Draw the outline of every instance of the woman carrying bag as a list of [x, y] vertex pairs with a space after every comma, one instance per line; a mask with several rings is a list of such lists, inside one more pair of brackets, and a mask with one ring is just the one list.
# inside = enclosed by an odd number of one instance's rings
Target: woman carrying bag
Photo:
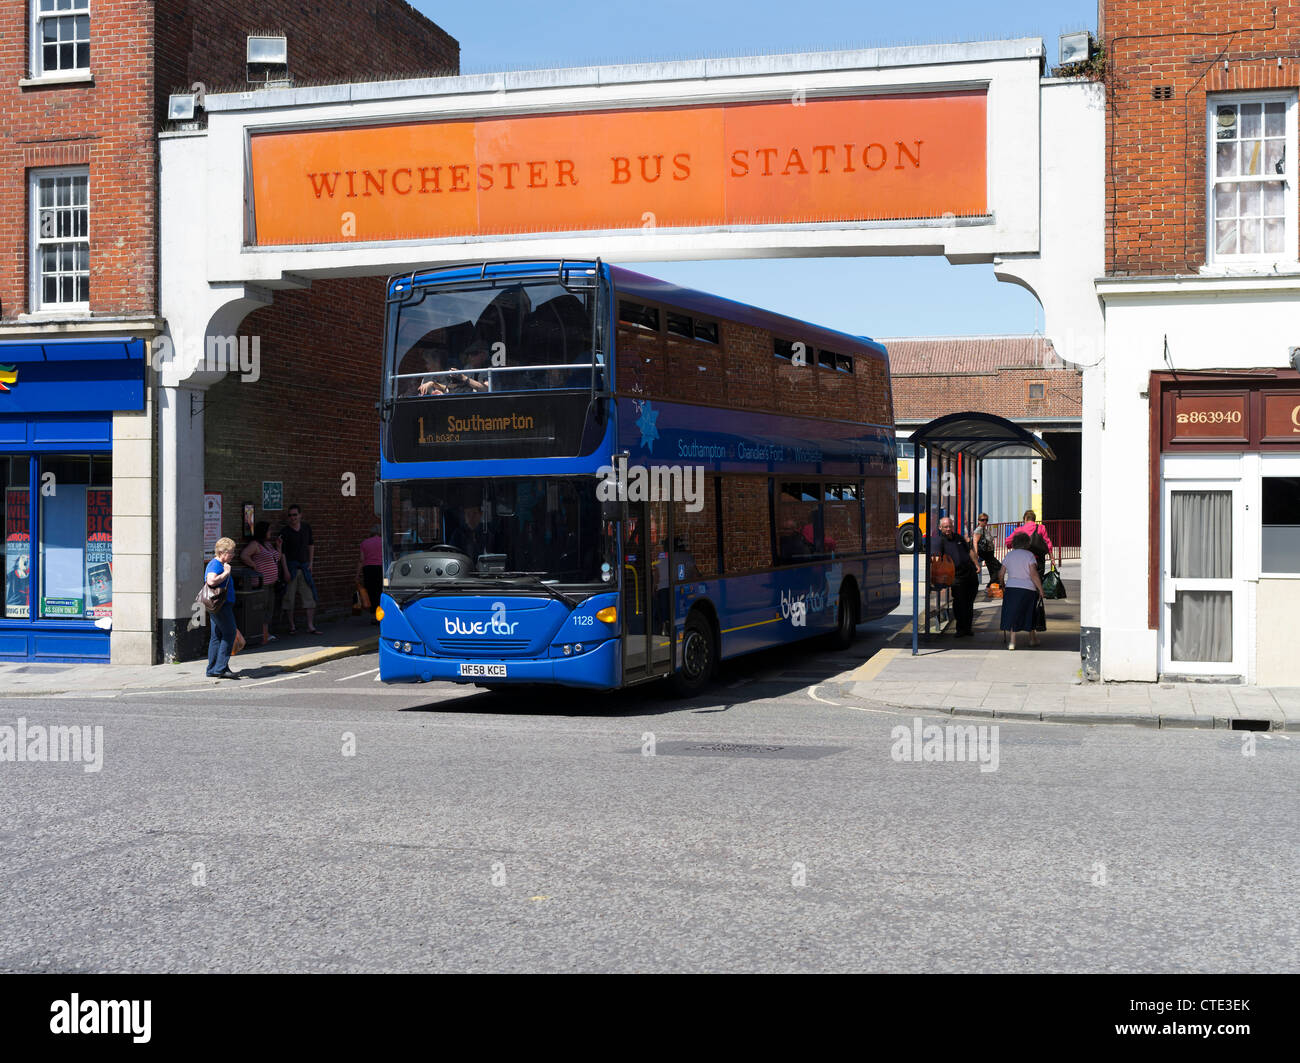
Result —
[[1010, 552], [1004, 557], [1002, 573], [1004, 579], [1001, 624], [1009, 650], [1014, 650], [1017, 631], [1030, 632], [1030, 645], [1038, 645], [1037, 630], [1046, 630], [1045, 614], [1040, 614], [1043, 591], [1043, 585], [1038, 573], [1036, 558], [1029, 548], [1030, 537], [1021, 531], [1012, 536]]
[[215, 542], [214, 559], [206, 566], [204, 586], [198, 599], [208, 611], [210, 626], [210, 637], [206, 675], [211, 678], [240, 679], [240, 675], [229, 668], [229, 659], [243, 639], [236, 626], [234, 611], [235, 592], [230, 563], [235, 554], [236, 543], [226, 536]]

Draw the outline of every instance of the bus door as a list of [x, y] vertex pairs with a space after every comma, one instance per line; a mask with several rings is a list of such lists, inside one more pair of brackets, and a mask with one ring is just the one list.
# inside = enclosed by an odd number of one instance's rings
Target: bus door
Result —
[[666, 674], [671, 670], [672, 657], [671, 578], [666, 557], [660, 558], [670, 507], [664, 502], [637, 502], [628, 504], [623, 531], [622, 612], [624, 619], [624, 679], [630, 681]]

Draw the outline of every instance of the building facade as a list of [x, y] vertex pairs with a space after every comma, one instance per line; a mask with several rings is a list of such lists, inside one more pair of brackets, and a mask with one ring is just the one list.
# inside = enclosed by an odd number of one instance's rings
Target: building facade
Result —
[[1297, 225], [1297, 89], [1300, 84], [1300, 3], [1143, 3], [1138, 0], [1105, 0], [1099, 11], [1107, 68], [1106, 273], [1094, 286], [1105, 310], [1105, 355], [1085, 374], [1085, 520], [1095, 520], [1094, 550], [1085, 552], [1083, 622], [1085, 673], [1096, 679], [1145, 681], [1180, 676], [1273, 685], [1300, 685], [1300, 661], [1290, 636], [1300, 597], [1300, 238]]
[[[160, 316], [158, 133], [165, 124], [169, 94], [195, 86], [265, 91], [250, 83], [246, 38], [271, 30], [288, 38], [289, 78], [354, 79], [397, 71], [452, 74], [459, 65], [457, 42], [401, 0], [328, 0], [310, 5], [234, 0], [16, 0], [0, 9], [0, 471], [4, 476], [4, 593], [0, 621], [0, 660], [102, 660], [144, 664], [178, 652], [176, 633], [158, 627], [157, 526], [168, 500], [159, 480], [158, 416], [150, 344], [165, 328]], [[294, 341], [267, 351], [276, 359], [299, 359], [301, 380], [321, 361], [327, 339], [315, 322], [318, 305], [288, 302], [262, 328]], [[336, 343], [379, 343], [370, 321], [347, 313], [348, 304], [370, 305], [373, 286], [349, 280], [332, 292], [312, 293], [352, 327], [328, 338]], [[263, 453], [284, 453], [294, 443], [289, 429], [263, 440]], [[221, 530], [237, 535], [241, 522], [238, 513]], [[281, 421], [293, 421], [292, 406], [280, 406]]]

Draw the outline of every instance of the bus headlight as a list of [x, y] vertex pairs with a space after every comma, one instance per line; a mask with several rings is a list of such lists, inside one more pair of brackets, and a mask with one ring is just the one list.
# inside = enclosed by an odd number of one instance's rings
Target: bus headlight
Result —
[[611, 605], [596, 612], [595, 616], [598, 621], [609, 624], [613, 624], [617, 622], [618, 613], [617, 607]]

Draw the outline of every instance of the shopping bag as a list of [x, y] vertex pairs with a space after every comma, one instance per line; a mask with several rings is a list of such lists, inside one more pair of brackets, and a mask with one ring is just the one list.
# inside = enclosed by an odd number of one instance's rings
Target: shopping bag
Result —
[[231, 653], [232, 656], [237, 654], [243, 650], [246, 645], [246, 641], [241, 632], [237, 629]]
[[1067, 596], [1064, 583], [1055, 567], [1045, 574], [1042, 580], [1044, 598], [1050, 600], [1064, 600]]
[[1037, 598], [1034, 611], [1034, 624], [1033, 631], [1040, 632], [1046, 631], [1047, 627], [1044, 600], [1041, 598]]
[[987, 595], [990, 600], [1001, 600], [1003, 597], [1003, 588], [998, 582], [990, 582], [987, 589]]

